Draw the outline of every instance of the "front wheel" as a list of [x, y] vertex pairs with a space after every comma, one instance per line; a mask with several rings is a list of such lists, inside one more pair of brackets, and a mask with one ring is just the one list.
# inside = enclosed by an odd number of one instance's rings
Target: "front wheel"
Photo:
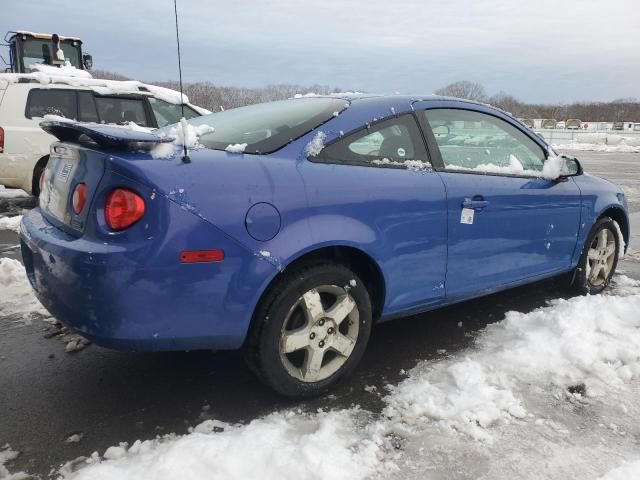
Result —
[[345, 266], [332, 264], [321, 264], [302, 268], [280, 280], [278, 284], [269, 291], [256, 312], [255, 321], [245, 351], [249, 365], [265, 383], [281, 394], [293, 398], [303, 398], [322, 394], [355, 368], [362, 357], [369, 339], [372, 321], [371, 304], [368, 291], [357, 275]]
[[615, 272], [618, 260], [620, 245], [616, 227], [612, 219], [608, 217], [602, 217], [593, 227], [588, 237], [577, 268], [573, 288], [582, 294], [597, 294], [603, 291], [609, 283]]

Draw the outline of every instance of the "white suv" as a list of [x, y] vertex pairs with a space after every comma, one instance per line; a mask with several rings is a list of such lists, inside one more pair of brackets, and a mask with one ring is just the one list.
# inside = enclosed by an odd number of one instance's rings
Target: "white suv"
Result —
[[[52, 114], [82, 121], [104, 123], [122, 123], [133, 122], [144, 127], [157, 128], [178, 122], [182, 115], [180, 92], [135, 81], [117, 81], [49, 75], [40, 72], [28, 74], [0, 74], [0, 185], [20, 188], [37, 196], [39, 192], [39, 178], [47, 163], [50, 145], [56, 139], [39, 128], [39, 123], [45, 114]], [[190, 104], [185, 95], [184, 115], [187, 119], [209, 113], [209, 111]]]

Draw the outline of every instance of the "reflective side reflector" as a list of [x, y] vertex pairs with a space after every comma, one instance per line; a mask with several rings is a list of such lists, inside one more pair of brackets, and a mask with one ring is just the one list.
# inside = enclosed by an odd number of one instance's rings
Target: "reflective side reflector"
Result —
[[215, 262], [219, 262], [223, 261], [225, 257], [224, 250], [215, 249], [217, 250], [207, 250], [185, 251], [181, 252], [180, 257], [181, 263], [198, 263]]

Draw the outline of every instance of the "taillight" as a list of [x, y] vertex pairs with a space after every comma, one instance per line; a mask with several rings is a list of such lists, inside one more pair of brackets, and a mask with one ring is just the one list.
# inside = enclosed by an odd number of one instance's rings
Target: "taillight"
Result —
[[4, 131], [2, 127], [0, 127], [0, 153], [3, 153], [4, 149]]
[[[75, 188], [72, 198], [72, 207], [75, 214], [80, 214], [84, 208], [86, 203], [87, 195], [87, 188], [85, 183], [79, 183]], [[41, 176], [40, 184], [42, 185], [42, 180], [44, 173]]]
[[141, 196], [130, 190], [122, 188], [117, 188], [111, 192], [107, 198], [105, 209], [105, 219], [108, 226], [113, 230], [122, 230], [128, 228], [142, 218], [145, 212], [145, 202]]

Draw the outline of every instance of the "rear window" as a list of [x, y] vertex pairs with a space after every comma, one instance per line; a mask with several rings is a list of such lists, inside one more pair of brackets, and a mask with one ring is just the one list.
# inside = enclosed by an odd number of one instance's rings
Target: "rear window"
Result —
[[27, 103], [26, 114], [26, 118], [41, 117], [48, 114], [61, 116], [72, 119], [77, 119], [76, 91], [72, 90], [58, 89], [33, 89], [29, 91]]
[[207, 148], [223, 150], [230, 144], [247, 144], [244, 153], [266, 154], [275, 151], [312, 130], [330, 119], [349, 105], [345, 99], [317, 97], [270, 102], [237, 108], [192, 119], [188, 122], [195, 126], [204, 124], [214, 127], [215, 131], [201, 136], [199, 142]]
[[149, 126], [147, 120], [144, 106], [143, 99], [139, 98], [132, 98], [96, 96], [95, 101], [100, 122], [120, 124], [130, 122], [134, 122], [141, 126]]

